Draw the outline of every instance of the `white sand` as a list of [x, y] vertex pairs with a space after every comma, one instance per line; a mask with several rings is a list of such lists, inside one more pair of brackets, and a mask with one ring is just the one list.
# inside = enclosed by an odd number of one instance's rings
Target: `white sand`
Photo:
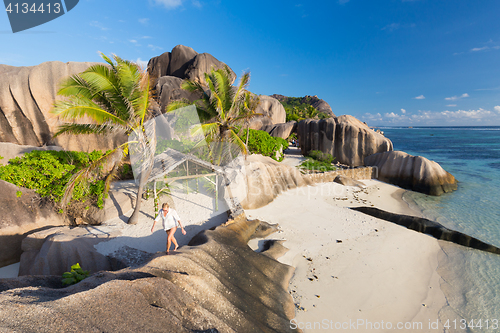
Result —
[[[154, 253], [166, 250], [166, 234], [162, 227], [161, 223], [157, 223], [153, 233], [151, 232], [154, 216], [154, 203], [153, 199], [143, 200], [139, 222], [135, 225], [129, 225], [125, 222], [132, 213], [132, 209], [127, 212], [124, 217], [116, 218], [103, 223], [103, 225], [94, 227], [95, 234], [112, 233], [116, 236], [108, 241], [99, 243], [95, 247], [101, 254], [106, 255], [110, 254], [124, 246], [130, 247], [151, 253]], [[218, 210], [215, 210], [215, 199], [207, 194], [192, 192], [188, 194], [182, 191], [174, 191], [171, 195], [170, 199], [165, 196], [161, 198], [160, 204], [165, 201], [169, 202], [170, 206], [178, 212], [182, 224], [185, 228], [187, 234], [183, 236], [180, 230], [176, 232], [175, 236], [180, 246], [187, 244], [192, 237], [201, 231], [221, 224], [227, 221], [227, 212], [228, 208], [224, 200], [219, 200]]]
[[[396, 330], [398, 325], [417, 325], [422, 322], [422, 329], [404, 330], [408, 332], [429, 332], [429, 320], [434, 324], [438, 318], [438, 313], [445, 303], [445, 298], [439, 286], [440, 278], [436, 272], [438, 251], [442, 251], [437, 241], [429, 236], [348, 209], [342, 206], [375, 206], [388, 211], [410, 214], [407, 206], [399, 199], [403, 190], [387, 184], [372, 180], [363, 182], [368, 186], [366, 190], [329, 183], [291, 190], [281, 195], [270, 204], [260, 209], [246, 211], [249, 218], [258, 218], [271, 223], [279, 223], [282, 229], [281, 233], [268, 236], [269, 238], [286, 240], [284, 245], [291, 250], [279, 260], [297, 268], [290, 284], [290, 291], [296, 303], [296, 318], [292, 326], [296, 324], [307, 332], [338, 331], [387, 331]], [[249, 246], [256, 248], [260, 245], [255, 239]]]

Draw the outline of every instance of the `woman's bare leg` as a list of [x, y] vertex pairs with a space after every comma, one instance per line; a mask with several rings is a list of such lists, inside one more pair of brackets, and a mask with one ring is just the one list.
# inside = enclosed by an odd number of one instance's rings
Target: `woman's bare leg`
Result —
[[178, 227], [176, 227], [169, 229], [167, 232], [167, 254], [169, 254], [169, 250], [172, 242], [172, 237], [174, 240], [174, 244], [176, 244], [177, 243], [174, 237], [173, 236], [177, 228]]
[[175, 252], [178, 248], [178, 244], [174, 235], [173, 233], [172, 235], [172, 242], [173, 242], [175, 247], [174, 250]]

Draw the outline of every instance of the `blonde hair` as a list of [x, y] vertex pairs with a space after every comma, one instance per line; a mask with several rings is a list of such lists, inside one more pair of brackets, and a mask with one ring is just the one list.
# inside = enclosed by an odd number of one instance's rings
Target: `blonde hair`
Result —
[[169, 204], [165, 202], [165, 203], [162, 204], [162, 209], [169, 208]]

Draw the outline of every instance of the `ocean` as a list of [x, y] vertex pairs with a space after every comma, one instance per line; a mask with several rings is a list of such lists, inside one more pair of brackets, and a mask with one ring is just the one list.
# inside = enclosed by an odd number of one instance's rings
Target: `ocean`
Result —
[[[395, 150], [401, 150], [413, 155], [420, 155], [437, 162], [459, 181], [457, 191], [435, 197], [409, 191], [405, 193], [404, 199], [412, 205], [416, 205], [426, 218], [437, 221], [447, 227], [465, 233], [496, 246], [500, 248], [500, 127], [436, 127], [390, 128], [381, 128], [387, 138], [392, 140]], [[449, 305], [441, 310], [440, 317], [443, 322], [449, 324], [450, 332], [500, 332], [500, 256], [451, 244], [440, 242], [445, 254], [439, 256], [438, 272], [444, 280], [441, 286]], [[467, 322], [465, 326], [463, 319]]]

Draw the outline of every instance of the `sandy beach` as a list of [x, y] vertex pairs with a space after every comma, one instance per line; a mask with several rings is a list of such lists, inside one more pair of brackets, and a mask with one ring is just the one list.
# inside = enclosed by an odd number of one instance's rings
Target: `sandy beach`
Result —
[[[281, 195], [268, 205], [259, 209], [245, 211], [248, 217], [261, 219], [271, 223], [279, 223], [283, 231], [268, 238], [285, 240], [284, 246], [291, 250], [279, 260], [284, 263], [292, 265], [297, 269], [290, 283], [290, 292], [296, 304], [296, 317], [290, 326], [303, 328], [305, 332], [340, 331], [353, 331], [360, 332], [401, 330], [408, 332], [436, 331], [440, 310], [445, 304], [446, 300], [440, 288], [440, 277], [436, 272], [438, 263], [437, 257], [441, 249], [436, 239], [407, 229], [348, 209], [355, 206], [373, 206], [396, 213], [416, 215], [400, 197], [405, 190], [374, 180], [367, 180], [365, 189], [328, 183], [291, 190]], [[257, 250], [261, 241], [255, 240], [249, 245]]]
[[[296, 318], [289, 324], [308, 332], [341, 331], [369, 332], [374, 331], [438, 332], [437, 325], [440, 309], [445, 305], [446, 300], [440, 288], [440, 277], [436, 272], [438, 264], [437, 257], [442, 251], [436, 239], [349, 209], [355, 206], [373, 206], [391, 212], [410, 215], [419, 215], [402, 200], [403, 189], [374, 180], [364, 180], [365, 188], [349, 187], [334, 183], [326, 183], [293, 189], [283, 193], [267, 206], [246, 212], [248, 219], [255, 218], [280, 225], [281, 231], [277, 234], [272, 234], [268, 238], [284, 240], [284, 246], [290, 250], [278, 260], [297, 268], [288, 288], [296, 305]], [[115, 238], [96, 244], [97, 251], [107, 256], [125, 246], [152, 253], [165, 251], [166, 235], [159, 225], [151, 234], [152, 220], [154, 216], [153, 199], [143, 202], [141, 219], [137, 225], [127, 225], [123, 216], [108, 221], [100, 226], [88, 227], [89, 232], [99, 238], [112, 233]], [[224, 223], [227, 219], [225, 202], [220, 201], [216, 212], [214, 199], [206, 194], [175, 191], [168, 201], [179, 213], [187, 231], [187, 235], [176, 234], [180, 246], [185, 245], [199, 231]], [[302, 161], [303, 157], [291, 150], [284, 162], [293, 167]], [[18, 268], [16, 264], [0, 269], [0, 275], [4, 277], [14, 277]], [[253, 240], [248, 244], [257, 251], [263, 240]], [[132, 209], [124, 215], [131, 215]]]

